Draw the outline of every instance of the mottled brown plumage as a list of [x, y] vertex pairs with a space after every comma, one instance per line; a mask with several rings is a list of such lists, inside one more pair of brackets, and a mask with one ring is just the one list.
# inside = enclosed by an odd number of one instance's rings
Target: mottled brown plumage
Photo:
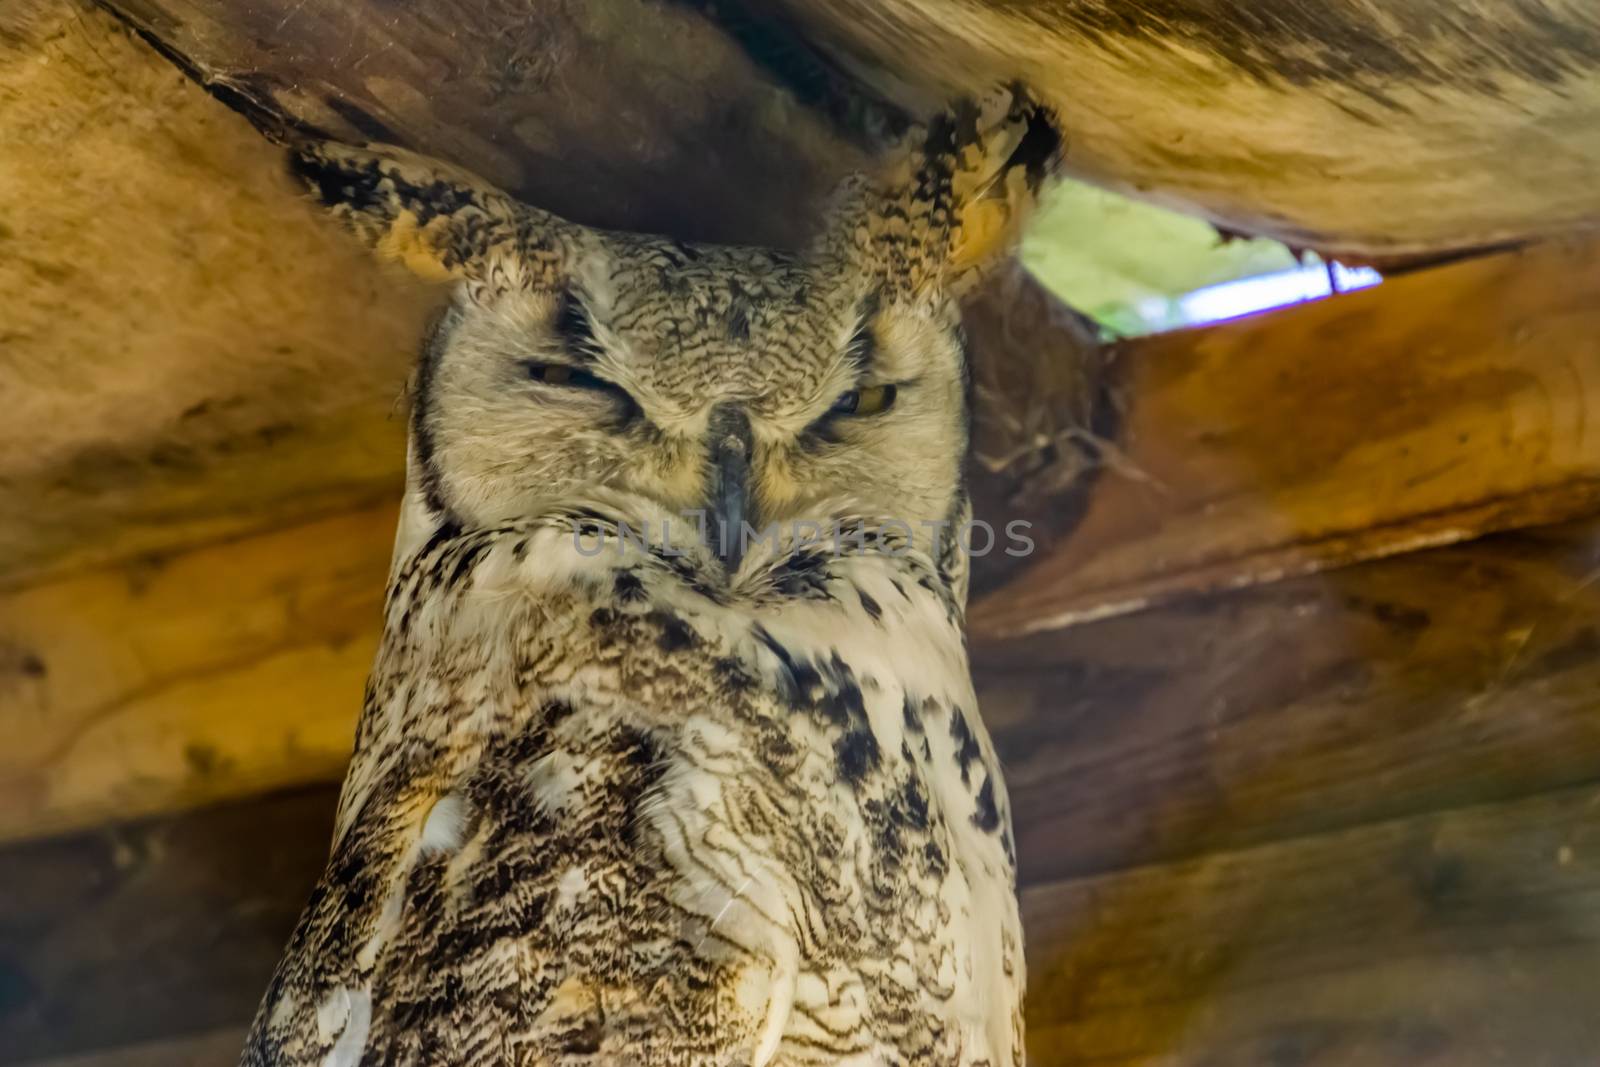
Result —
[[[966, 565], [951, 527], [964, 519], [965, 363], [953, 297], [1006, 242], [1056, 149], [1044, 117], [1011, 95], [944, 115], [882, 171], [842, 188], [814, 248], [801, 256], [592, 232], [523, 206], [467, 178], [395, 152], [306, 145], [295, 165], [334, 212], [383, 253], [462, 283], [418, 368], [408, 486], [379, 651], [341, 804], [332, 858], [265, 997], [242, 1064], [347, 1067], [357, 1064], [728, 1065], [1020, 1063], [1023, 972], [1006, 793], [973, 700], [961, 631]], [[746, 546], [719, 538], [718, 519], [762, 532]]]

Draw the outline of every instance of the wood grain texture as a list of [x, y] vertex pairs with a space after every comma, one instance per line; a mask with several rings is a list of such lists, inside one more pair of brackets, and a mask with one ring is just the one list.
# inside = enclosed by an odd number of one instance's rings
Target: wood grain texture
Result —
[[[1300, 1067], [1407, 1064], [1566, 1066], [1583, 1061], [1599, 1037], [1589, 981], [1600, 957], [1600, 788], [1592, 785], [1511, 802], [1396, 820], [1338, 833], [1037, 887], [1024, 894], [1031, 971], [1030, 1062], [1037, 1064], [1288, 1064]], [[335, 796], [329, 787], [134, 827], [117, 837], [94, 835], [11, 850], [2, 856], [15, 886], [0, 903], [0, 957], [7, 983], [0, 1005], [0, 1064], [60, 1055], [72, 1067], [192, 1062], [158, 1057], [198, 1047], [224, 1064], [230, 1028], [248, 1019], [322, 859]]]
[[166, 560], [149, 558], [0, 595], [0, 733], [9, 739], [0, 755], [0, 840], [45, 835], [307, 782], [335, 780], [342, 774], [353, 740], [355, 719], [376, 644], [396, 510], [387, 504], [348, 515], [188, 552]]
[[1511, 803], [1406, 818], [1343, 832], [1033, 889], [1023, 896], [1030, 968], [1029, 1063], [1063, 1067], [1085, 1064], [1266, 1064], [1298, 1067], [1522, 1064], [1557, 1067], [1590, 1061], [1600, 1038], [1591, 979], [1600, 963], [1600, 782]]
[[199, 1036], [237, 1025], [242, 1033], [327, 855], [335, 796], [330, 786], [185, 815], [16, 847], [3, 854], [7, 890], [0, 897], [0, 1064], [100, 1052], [110, 1059], [118, 1049]]
[[1004, 761], [1015, 819], [1022, 877], [1029, 883], [1173, 860], [1215, 850], [1258, 845], [1444, 807], [1515, 798], [1600, 777], [1600, 524], [1586, 522], [1493, 537], [1081, 626], [1022, 642], [974, 648], [981, 707]]
[[191, 1036], [166, 1039], [41, 1061], [32, 1061], [25, 1067], [223, 1067], [236, 1061], [245, 1040], [245, 1027], [236, 1026]]
[[1210, 0], [751, 0], [745, 7], [789, 17], [799, 35], [820, 44], [864, 82], [913, 109], [960, 89], [1021, 77], [1058, 105], [1065, 124], [1072, 167], [1078, 174], [1124, 191], [1199, 211], [1232, 228], [1333, 251], [1371, 255], [1481, 247], [1535, 235], [1562, 234], [1600, 219], [1600, 121], [1600, 12], [1587, 0], [1275, 0], [1268, 4], [1217, 3]]
[[1547, 245], [1456, 264], [1392, 280], [1378, 288], [1225, 324], [1129, 342], [1111, 355], [1121, 427], [1105, 457], [1108, 467], [1080, 524], [1055, 551], [1039, 553], [1018, 577], [975, 603], [969, 620], [975, 637], [991, 639], [1042, 631], [1207, 591], [1236, 587], [1510, 528], [1584, 515], [1600, 507], [1600, 435], [1589, 428], [1589, 413], [1600, 406], [1600, 242]]
[[710, 241], [792, 244], [808, 236], [809, 207], [861, 156], [756, 66], [732, 39], [688, 5], [619, 0], [583, 4], [546, 0], [521, 4], [457, 0], [399, 7], [381, 0], [113, 0], [109, 4], [210, 87], [264, 125], [297, 124], [349, 141], [377, 140], [413, 148], [464, 166], [535, 205], [581, 223]]
[[185, 79], [108, 14], [81, 0], [9, 0], [0, 6], [0, 397], [0, 588], [112, 559], [232, 536], [398, 494], [403, 478], [403, 422], [393, 417], [434, 293], [385, 270], [316, 213], [283, 171], [281, 156], [246, 123]]

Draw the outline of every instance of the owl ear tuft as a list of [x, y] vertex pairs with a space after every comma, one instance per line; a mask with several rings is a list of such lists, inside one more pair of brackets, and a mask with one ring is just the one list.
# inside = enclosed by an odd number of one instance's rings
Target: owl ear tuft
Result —
[[352, 146], [321, 140], [291, 146], [290, 171], [326, 209], [381, 257], [401, 263], [423, 278], [442, 281], [461, 280], [497, 288], [526, 284], [558, 258], [560, 221], [519, 203], [495, 187], [458, 168], [390, 146]]
[[1064, 144], [1054, 115], [1019, 87], [1011, 87], [978, 100], [961, 99], [910, 133], [878, 173], [863, 182], [865, 217], [855, 211], [849, 227], [857, 244], [865, 243], [886, 281], [919, 291], [934, 288], [961, 293], [1012, 250], [1033, 210], [1043, 185], [1060, 164]]

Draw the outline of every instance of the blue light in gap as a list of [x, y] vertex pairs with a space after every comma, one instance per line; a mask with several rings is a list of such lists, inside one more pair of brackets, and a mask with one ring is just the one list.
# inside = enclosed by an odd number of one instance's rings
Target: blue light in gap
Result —
[[1328, 265], [1317, 263], [1287, 271], [1247, 278], [1208, 287], [1180, 297], [1177, 302], [1180, 317], [1189, 325], [1222, 321], [1274, 308], [1329, 296], [1334, 293], [1372, 287], [1382, 282], [1382, 275], [1369, 267], [1349, 267], [1336, 263], [1331, 264], [1331, 275]]

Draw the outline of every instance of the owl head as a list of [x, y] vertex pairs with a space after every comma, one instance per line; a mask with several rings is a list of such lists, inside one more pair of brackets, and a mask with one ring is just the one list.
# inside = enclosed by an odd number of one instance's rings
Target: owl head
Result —
[[291, 166], [330, 211], [381, 255], [455, 286], [455, 296], [428, 339], [416, 376], [406, 498], [397, 553], [401, 557], [441, 528], [485, 528], [581, 507], [640, 527], [698, 519], [730, 583], [738, 580], [751, 533], [889, 521], [934, 560], [954, 587], [965, 587], [956, 529], [968, 514], [962, 475], [968, 442], [968, 370], [956, 300], [1009, 245], [1058, 152], [1059, 139], [1048, 117], [1016, 91], [980, 103], [961, 103], [915, 131], [872, 172], [847, 179], [819, 218], [814, 240], [804, 252], [687, 244], [665, 238], [592, 230], [524, 204], [468, 174], [397, 149], [312, 143], [295, 147]]

